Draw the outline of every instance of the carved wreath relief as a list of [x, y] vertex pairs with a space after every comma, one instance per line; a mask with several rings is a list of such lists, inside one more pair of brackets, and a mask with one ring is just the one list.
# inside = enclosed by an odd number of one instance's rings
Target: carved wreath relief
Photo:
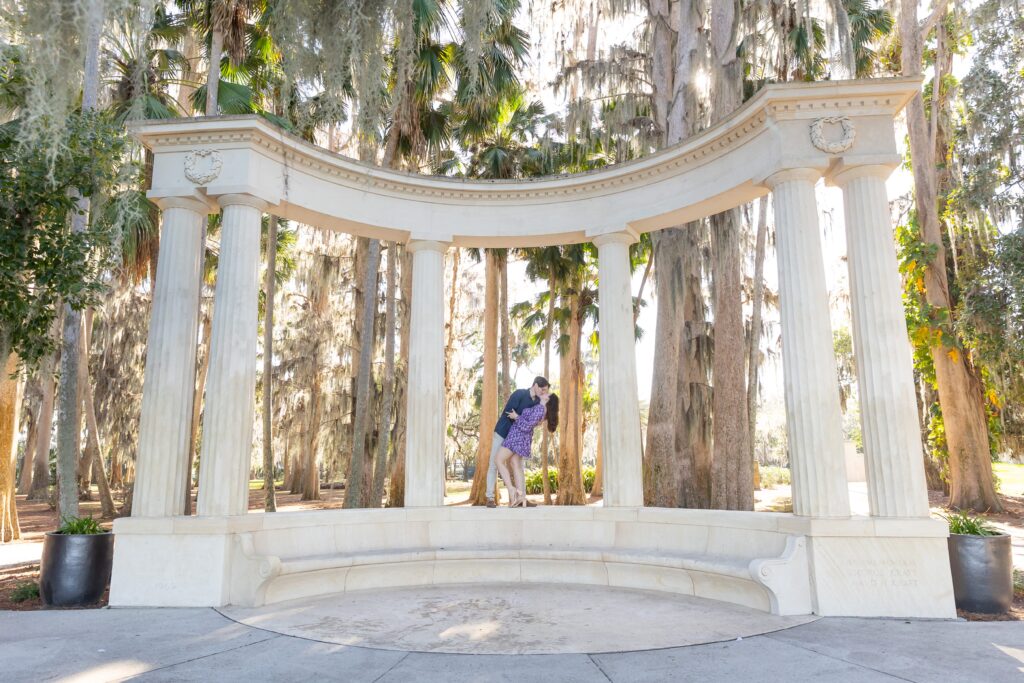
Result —
[[184, 168], [185, 177], [198, 185], [206, 185], [218, 177], [222, 168], [222, 157], [220, 152], [216, 150], [205, 149], [192, 151], [185, 157]]
[[[810, 125], [810, 138], [812, 143], [817, 149], [830, 154], [835, 154], [848, 150], [854, 144], [856, 133], [853, 122], [846, 116], [831, 116], [817, 119]], [[831, 142], [826, 139], [823, 130], [825, 124], [839, 124], [842, 129], [842, 136], [839, 141]]]

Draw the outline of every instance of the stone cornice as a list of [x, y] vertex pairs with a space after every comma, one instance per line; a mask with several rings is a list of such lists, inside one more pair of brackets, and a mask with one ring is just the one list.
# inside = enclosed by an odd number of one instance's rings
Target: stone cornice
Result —
[[429, 176], [390, 170], [335, 154], [309, 143], [256, 116], [234, 116], [154, 121], [134, 124], [131, 132], [156, 154], [214, 147], [218, 149], [249, 148], [288, 168], [326, 178], [335, 183], [384, 196], [391, 195], [444, 204], [459, 204], [466, 201], [505, 204], [556, 202], [612, 194], [634, 187], [683, 174], [723, 155], [776, 123], [840, 113], [852, 116], [894, 116], [920, 88], [920, 80], [903, 78], [768, 85], [730, 116], [712, 128], [677, 145], [636, 160], [585, 173], [516, 181], [485, 181]]

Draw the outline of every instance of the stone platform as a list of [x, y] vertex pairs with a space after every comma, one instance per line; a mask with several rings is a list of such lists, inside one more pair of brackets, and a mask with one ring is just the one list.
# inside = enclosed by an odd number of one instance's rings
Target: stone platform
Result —
[[787, 514], [685, 509], [557, 507], [527, 509], [452, 508], [448, 507], [310, 511], [216, 517], [122, 518], [114, 523], [116, 538], [110, 604], [117, 607], [256, 607], [305, 598], [365, 590], [455, 584], [559, 584], [647, 590], [723, 601], [777, 615], [866, 616], [950, 618], [955, 616], [946, 545], [947, 527], [941, 520], [872, 518], [816, 519]]
[[768, 615], [750, 608], [694, 597], [601, 587], [507, 584], [472, 584], [361, 591], [286, 602], [259, 608], [222, 607], [219, 612], [242, 624], [281, 634], [334, 644], [407, 651], [468, 654], [561, 654], [636, 651], [731, 641], [811, 622], [814, 617]]

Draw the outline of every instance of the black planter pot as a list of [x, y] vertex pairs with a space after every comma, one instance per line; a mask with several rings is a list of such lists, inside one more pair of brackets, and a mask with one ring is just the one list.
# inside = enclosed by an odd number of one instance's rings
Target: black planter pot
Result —
[[109, 583], [111, 572], [114, 537], [112, 533], [76, 535], [50, 532], [45, 537], [40, 569], [40, 596], [43, 604], [49, 606], [84, 606], [94, 604], [100, 600]]
[[1008, 611], [1013, 599], [1013, 568], [1011, 540], [1010, 535], [982, 536], [950, 534], [948, 544], [956, 607], [972, 612], [987, 613], [1002, 613]]

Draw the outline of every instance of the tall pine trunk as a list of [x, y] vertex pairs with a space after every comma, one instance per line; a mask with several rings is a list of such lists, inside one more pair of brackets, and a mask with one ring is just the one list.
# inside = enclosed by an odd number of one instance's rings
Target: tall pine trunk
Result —
[[195, 459], [197, 452], [197, 439], [202, 413], [205, 386], [208, 375], [211, 355], [210, 346], [212, 331], [212, 314], [207, 310], [202, 316], [202, 335], [198, 350], [200, 361], [197, 369], [195, 387], [193, 399], [193, 410], [190, 423], [190, 434], [186, 467], [186, 477], [184, 497], [184, 515], [191, 515], [193, 475]]
[[[554, 320], [554, 312], [555, 308], [557, 279], [554, 264], [551, 265], [548, 280], [549, 289], [548, 296], [548, 308], [546, 320], [547, 328], [545, 337], [544, 356], [544, 377], [550, 380], [550, 364], [551, 348], [555, 329]], [[550, 485], [549, 472], [551, 433], [546, 429], [542, 429], [541, 460], [542, 484], [545, 505], [552, 505], [552, 493]]]
[[683, 503], [683, 470], [680, 465], [676, 442], [678, 411], [678, 372], [667, 372], [666, 365], [678, 368], [682, 330], [679, 323], [685, 294], [683, 272], [683, 251], [686, 245], [685, 233], [677, 228], [655, 232], [652, 237], [657, 305], [657, 315], [652, 383], [652, 396], [649, 407], [646, 444], [644, 456], [644, 496], [646, 504], [657, 507], [681, 507]]
[[470, 502], [475, 505], [485, 505], [488, 493], [495, 494], [486, 490], [486, 478], [493, 441], [495, 422], [498, 418], [498, 329], [499, 267], [496, 254], [488, 249], [485, 253], [484, 349], [482, 395], [476, 469], [470, 496]]
[[748, 441], [746, 378], [746, 354], [741, 295], [741, 263], [739, 246], [740, 218], [738, 208], [711, 217], [714, 289], [713, 426], [713, 445], [711, 503], [716, 509], [753, 510], [753, 473]]
[[399, 354], [396, 369], [395, 396], [396, 416], [392, 439], [393, 447], [393, 461], [389, 466], [390, 475], [387, 506], [392, 507], [400, 507], [404, 505], [407, 408], [408, 364], [410, 340], [409, 327], [411, 310], [410, 305], [412, 294], [412, 255], [403, 246], [401, 250], [400, 299], [398, 307], [398, 324], [400, 331]]
[[[27, 495], [31, 489], [36, 448], [38, 424], [38, 408], [34, 413], [26, 410], [28, 423], [27, 428], [25, 451], [23, 457], [22, 469], [17, 488], [17, 494]], [[34, 382], [35, 378], [27, 380], [25, 394], [28, 394], [28, 383]]]
[[48, 500], [50, 479], [49, 459], [52, 437], [55, 396], [55, 382], [54, 373], [57, 362], [56, 351], [43, 361], [40, 367], [39, 376], [42, 388], [42, 393], [36, 438], [32, 483], [27, 500], [38, 501]]
[[345, 508], [364, 507], [370, 486], [366, 480], [367, 470], [373, 467], [367, 468], [367, 436], [370, 413], [370, 386], [372, 374], [372, 355], [374, 344], [374, 322], [377, 306], [377, 285], [380, 260], [380, 240], [373, 239], [369, 241], [361, 275], [363, 292], [362, 310], [358, 312], [362, 317], [359, 351], [359, 365], [357, 379], [353, 425], [352, 456], [350, 460], [348, 476], [346, 482]]
[[[65, 304], [62, 339], [61, 369], [57, 395], [58, 405], [57, 466], [58, 492], [58, 519], [78, 516], [78, 489], [76, 473], [80, 451], [81, 419], [79, 388], [79, 352], [82, 323], [82, 313]], [[83, 72], [83, 88], [82, 111], [94, 111], [98, 106], [99, 72], [99, 50], [105, 12], [104, 0], [90, 0], [86, 8], [85, 62]], [[79, 211], [72, 216], [72, 233], [85, 232], [89, 219], [90, 198], [78, 197]]]
[[19, 360], [17, 354], [9, 352], [8, 348], [0, 350], [5, 361], [0, 378], [0, 543], [21, 539], [15, 491], [15, 464], [16, 440], [21, 394], [21, 378], [17, 372]]
[[747, 407], [748, 431], [748, 447], [754, 475], [755, 488], [759, 488], [759, 469], [754, 450], [756, 431], [756, 419], [759, 388], [758, 374], [760, 362], [760, 346], [764, 289], [764, 265], [767, 236], [767, 215], [768, 197], [759, 199], [755, 246], [751, 320], [748, 346]]
[[[568, 333], [568, 348], [560, 360], [559, 405], [561, 432], [559, 444], [557, 505], [584, 505], [586, 501], [581, 472], [581, 461], [583, 450], [583, 388], [584, 374], [581, 351], [582, 341], [582, 322], [583, 314], [581, 297], [578, 291], [569, 291], [566, 296], [569, 312]], [[538, 428], [547, 429], [546, 420]]]
[[219, 112], [219, 96], [220, 66], [223, 52], [224, 34], [222, 30], [214, 28], [211, 34], [211, 43], [208, 74], [207, 75], [207, 92], [205, 112], [206, 116], [217, 116]]
[[264, 497], [264, 507], [267, 512], [276, 512], [276, 504], [273, 435], [273, 340], [276, 273], [276, 256], [279, 219], [271, 214], [269, 218], [267, 248], [267, 263], [265, 277], [265, 312], [264, 317], [262, 419], [263, 441]]
[[[380, 507], [387, 469], [387, 458], [391, 445], [391, 427], [393, 408], [395, 377], [395, 343], [396, 313], [395, 298], [397, 281], [397, 244], [392, 242], [387, 247], [387, 266], [385, 302], [385, 323], [383, 389], [382, 405], [378, 431], [379, 436], [376, 458], [373, 470], [373, 482], [368, 506]], [[458, 250], [455, 256], [457, 269]]]

